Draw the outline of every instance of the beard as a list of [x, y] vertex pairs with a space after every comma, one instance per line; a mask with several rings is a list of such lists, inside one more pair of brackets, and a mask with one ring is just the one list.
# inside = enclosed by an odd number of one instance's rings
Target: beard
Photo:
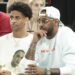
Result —
[[53, 34], [54, 30], [54, 26], [53, 23], [50, 23], [50, 25], [46, 27], [47, 26], [41, 26], [40, 29], [43, 30], [47, 31], [46, 35], [48, 36], [45, 36], [49, 39], [52, 38], [54, 33]]
[[54, 27], [52, 26], [48, 28], [47, 33], [48, 34], [46, 34], [48, 39], [52, 37], [53, 35]]

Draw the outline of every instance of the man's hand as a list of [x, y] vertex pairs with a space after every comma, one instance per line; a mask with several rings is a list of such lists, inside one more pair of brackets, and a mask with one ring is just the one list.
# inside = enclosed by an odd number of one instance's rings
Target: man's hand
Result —
[[39, 40], [41, 40], [39, 39], [43, 37], [46, 36], [47, 31], [43, 30], [38, 30], [40, 31], [34, 32], [34, 38], [32, 39]]
[[27, 66], [29, 67], [25, 69], [25, 74], [28, 75], [45, 75], [45, 69], [43, 68], [41, 68], [35, 65], [31, 64]]
[[0, 71], [0, 75], [11, 75], [11, 72], [10, 71], [2, 70]]

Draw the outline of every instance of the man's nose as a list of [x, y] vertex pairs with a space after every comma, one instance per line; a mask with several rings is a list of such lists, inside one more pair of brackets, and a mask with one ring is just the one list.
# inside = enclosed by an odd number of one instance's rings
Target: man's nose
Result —
[[20, 63], [21, 59], [17, 58], [19, 59], [17, 59], [18, 63]]
[[40, 29], [43, 28], [43, 25], [40, 25]]
[[11, 21], [12, 23], [16, 22], [16, 19], [14, 17]]

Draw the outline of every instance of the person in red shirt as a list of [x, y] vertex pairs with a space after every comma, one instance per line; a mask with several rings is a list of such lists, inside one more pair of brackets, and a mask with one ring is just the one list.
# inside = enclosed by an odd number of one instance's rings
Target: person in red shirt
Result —
[[0, 12], [0, 36], [4, 35], [8, 33], [12, 32], [11, 26], [10, 23], [10, 18], [8, 14], [3, 12]]

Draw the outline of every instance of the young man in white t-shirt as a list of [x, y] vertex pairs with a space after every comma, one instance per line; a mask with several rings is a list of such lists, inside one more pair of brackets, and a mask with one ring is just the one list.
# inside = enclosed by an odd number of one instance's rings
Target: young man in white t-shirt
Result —
[[[27, 32], [28, 30], [28, 23], [32, 17], [32, 11], [30, 7], [26, 4], [22, 2], [15, 2], [15, 3], [9, 6], [8, 11], [8, 12], [10, 16], [11, 27], [12, 29], [12, 33], [10, 33], [1, 37], [0, 38], [0, 65], [5, 65], [3, 64], [9, 63], [12, 57], [14, 52], [19, 49], [25, 50], [23, 51], [26, 53], [28, 49], [33, 38], [33, 34], [31, 34]], [[3, 72], [0, 68], [0, 73]]]
[[[58, 9], [52, 6], [49, 7], [45, 7], [41, 8], [41, 10], [39, 14], [39, 18], [38, 21], [40, 25], [40, 30], [37, 34], [36, 32], [35, 34], [34, 38], [35, 37], [30, 47], [27, 55], [26, 56], [27, 59], [35, 60], [37, 64], [37, 65], [30, 64], [28, 68], [27, 67], [25, 73], [29, 74], [28, 75], [32, 74], [33, 75], [33, 74], [36, 75], [74, 75], [75, 67], [75, 45], [74, 47], [75, 43], [75, 33], [68, 27], [63, 25], [59, 25], [60, 19], [60, 13]], [[35, 52], [32, 54], [30, 53]], [[35, 54], [35, 59], [34, 57]], [[35, 50], [36, 48], [36, 52]]]

